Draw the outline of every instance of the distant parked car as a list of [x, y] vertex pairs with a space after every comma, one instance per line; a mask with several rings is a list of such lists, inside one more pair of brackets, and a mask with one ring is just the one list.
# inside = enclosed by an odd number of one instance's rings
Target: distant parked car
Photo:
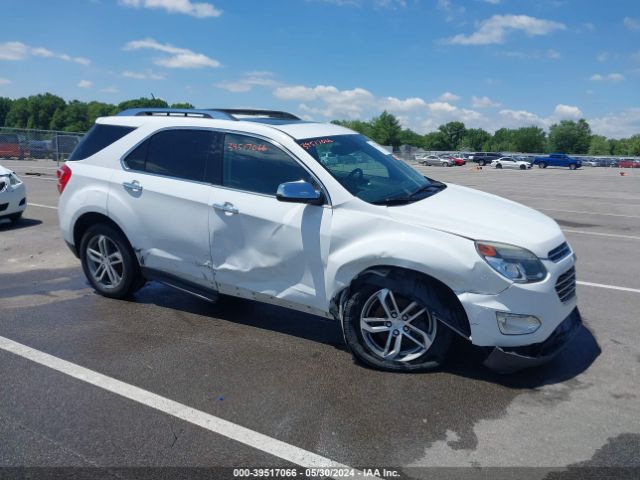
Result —
[[16, 223], [21, 217], [26, 207], [26, 189], [23, 183], [14, 172], [0, 166], [0, 219], [8, 219]]
[[452, 154], [448, 157], [454, 162], [454, 165], [458, 166], [462, 166], [466, 164], [466, 160], [462, 155], [458, 154]]
[[547, 168], [548, 166], [567, 167], [572, 170], [579, 168], [582, 166], [581, 160], [571, 157], [565, 154], [559, 153], [552, 153], [547, 156], [543, 156], [535, 157], [534, 164], [537, 165], [541, 168]]
[[80, 141], [81, 137], [77, 135], [58, 135], [53, 138], [51, 145], [52, 151], [53, 153], [52, 158], [55, 160], [63, 160], [68, 158]]
[[39, 159], [43, 159], [52, 158], [53, 154], [52, 145], [52, 140], [27, 140], [23, 147], [25, 156], [30, 158]]
[[500, 153], [494, 152], [478, 152], [469, 157], [469, 159], [476, 163], [482, 166], [489, 165], [492, 161], [503, 157], [504, 155]]
[[18, 135], [13, 133], [0, 133], [0, 158], [11, 158], [24, 159], [24, 151], [20, 143]]
[[450, 167], [454, 165], [454, 161], [449, 158], [441, 157], [434, 155], [426, 155], [428, 156], [417, 157], [416, 159], [420, 164], [428, 166], [433, 166], [433, 165], [446, 167]]
[[621, 168], [640, 168], [640, 160], [628, 159], [620, 159], [617, 165]]
[[512, 157], [502, 157], [498, 159], [491, 162], [491, 166], [497, 169], [515, 169], [526, 170], [531, 168], [531, 163], [522, 160], [518, 160]]

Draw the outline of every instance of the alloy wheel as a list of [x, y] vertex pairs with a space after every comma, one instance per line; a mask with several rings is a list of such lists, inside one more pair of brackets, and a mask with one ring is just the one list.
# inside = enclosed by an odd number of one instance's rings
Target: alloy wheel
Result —
[[95, 235], [89, 242], [86, 249], [86, 257], [89, 270], [95, 282], [99, 284], [106, 289], [112, 289], [117, 288], [122, 281], [124, 273], [124, 266], [122, 254], [116, 243], [104, 235]]

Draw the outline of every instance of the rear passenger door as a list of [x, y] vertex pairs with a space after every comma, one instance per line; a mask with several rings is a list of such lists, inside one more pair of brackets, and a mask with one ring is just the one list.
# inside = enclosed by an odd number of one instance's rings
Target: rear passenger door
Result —
[[247, 135], [226, 133], [223, 145], [223, 178], [221, 187], [215, 187], [210, 214], [212, 258], [216, 284], [220, 292], [286, 305], [293, 308], [306, 307], [325, 309], [326, 300], [324, 272], [328, 253], [331, 210], [328, 205], [314, 205], [280, 202], [275, 198], [278, 185], [285, 182], [305, 180], [318, 185], [312, 175], [289, 154], [277, 145], [265, 140]]
[[199, 286], [213, 288], [209, 238], [209, 223], [211, 184], [220, 180], [220, 155], [216, 153], [221, 137], [218, 133], [204, 129], [168, 129], [154, 133], [123, 158], [123, 168], [112, 176], [108, 204], [109, 214], [120, 222], [129, 238], [143, 268], [150, 277], [174, 278]]

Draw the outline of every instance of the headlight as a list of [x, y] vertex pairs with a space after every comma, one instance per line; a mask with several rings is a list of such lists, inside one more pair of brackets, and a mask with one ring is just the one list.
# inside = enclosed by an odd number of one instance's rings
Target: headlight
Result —
[[537, 256], [531, 252], [525, 249], [511, 245], [491, 242], [475, 242], [476, 248], [480, 256], [496, 271], [508, 279], [518, 283], [529, 283], [541, 281], [546, 277], [547, 273], [546, 269]]

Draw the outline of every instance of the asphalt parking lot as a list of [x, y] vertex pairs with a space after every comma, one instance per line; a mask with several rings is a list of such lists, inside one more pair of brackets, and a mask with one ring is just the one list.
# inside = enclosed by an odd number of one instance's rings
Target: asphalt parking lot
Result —
[[[15, 169], [27, 185], [29, 205], [21, 224], [0, 223], [0, 348], [0, 420], [0, 467], [102, 467], [105, 478], [129, 478], [136, 474], [120, 467], [290, 467], [300, 453], [309, 461], [323, 459], [361, 469], [386, 466], [405, 478], [462, 478], [482, 472], [485, 478], [584, 478], [594, 470], [579, 467], [602, 467], [598, 474], [632, 478], [640, 472], [640, 245], [640, 171], [599, 168], [580, 169], [478, 170], [472, 167], [415, 167], [430, 177], [494, 193], [541, 210], [558, 221], [578, 256], [579, 304], [586, 326], [560, 356], [546, 366], [510, 375], [496, 375], [480, 365], [479, 353], [459, 341], [443, 371], [426, 374], [393, 374], [374, 371], [355, 364], [345, 348], [338, 323], [270, 306], [233, 299], [214, 305], [159, 284], [149, 284], [130, 301], [111, 300], [95, 295], [85, 280], [78, 260], [66, 249], [57, 227], [55, 163], [3, 161], [4, 166]], [[9, 351], [7, 340], [122, 382], [110, 390], [95, 385], [84, 369], [74, 377]], [[122, 396], [123, 385], [135, 393], [137, 387], [174, 402], [172, 412]], [[220, 435], [221, 429], [202, 427], [213, 418], [227, 420], [234, 435]], [[215, 478], [232, 477], [231, 470], [202, 470]], [[267, 438], [278, 440], [273, 448], [259, 449]], [[487, 471], [482, 467], [512, 467]]]

